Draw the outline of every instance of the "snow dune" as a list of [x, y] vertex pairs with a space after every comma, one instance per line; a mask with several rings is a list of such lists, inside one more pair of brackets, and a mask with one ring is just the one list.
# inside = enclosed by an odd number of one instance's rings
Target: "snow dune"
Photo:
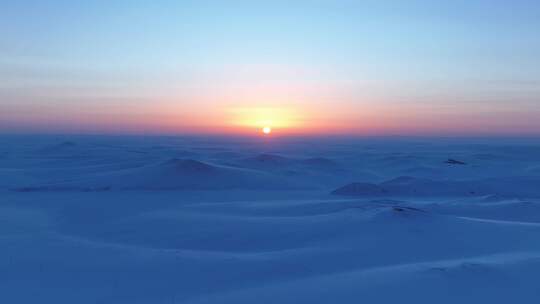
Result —
[[[470, 142], [369, 140], [329, 141], [324, 145], [302, 141], [277, 144], [198, 138], [116, 138], [86, 137], [7, 140], [0, 138], [4, 145], [0, 165], [0, 302], [6, 303], [394, 303], [540, 303], [537, 280], [540, 269], [540, 177], [534, 169], [540, 162], [539, 149], [535, 143]], [[450, 158], [466, 164], [447, 163]]]
[[29, 187], [19, 188], [18, 191], [54, 191], [71, 190], [94, 191], [125, 190], [214, 190], [241, 189], [292, 189], [300, 187], [300, 183], [289, 182], [266, 173], [247, 169], [215, 165], [191, 159], [180, 159], [175, 158], [158, 163], [124, 170], [120, 170], [110, 173], [96, 175], [90, 178], [84, 178], [74, 181]]
[[457, 196], [476, 196], [495, 195], [525, 197], [540, 197], [540, 176], [522, 176], [510, 177], [490, 178], [474, 180], [436, 180], [406, 176], [401, 176], [378, 184], [370, 183], [352, 183], [336, 189], [332, 193], [337, 195], [360, 196]]

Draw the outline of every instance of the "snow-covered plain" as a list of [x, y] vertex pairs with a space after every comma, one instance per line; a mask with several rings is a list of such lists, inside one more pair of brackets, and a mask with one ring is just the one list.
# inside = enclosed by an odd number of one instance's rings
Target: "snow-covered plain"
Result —
[[59, 136], [6, 136], [0, 136], [0, 303], [540, 303], [540, 142], [532, 139], [481, 139], [375, 138], [353, 139], [277, 138], [127, 137]]

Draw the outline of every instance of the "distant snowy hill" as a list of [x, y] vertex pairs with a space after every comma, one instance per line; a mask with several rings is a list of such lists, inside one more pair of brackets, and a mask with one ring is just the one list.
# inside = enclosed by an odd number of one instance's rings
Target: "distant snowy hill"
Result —
[[241, 189], [291, 189], [300, 188], [300, 184], [262, 172], [246, 169], [215, 165], [191, 159], [171, 159], [160, 163], [129, 169], [116, 171], [111, 173], [98, 175], [90, 178], [83, 178], [79, 180], [60, 183], [20, 188], [19, 191], [41, 191], [79, 190], [93, 191], [118, 190], [214, 190]]
[[330, 139], [269, 141], [218, 138], [65, 136], [20, 138], [0, 136], [0, 303], [117, 304], [187, 303], [348, 304], [364, 303], [473, 304], [540, 303], [537, 280], [540, 272], [540, 148], [537, 141], [521, 144], [496, 141], [481, 143], [469, 140]]
[[451, 181], [453, 180], [434, 180], [407, 176], [403, 176], [377, 184], [371, 183], [352, 183], [344, 186], [332, 191], [332, 194], [340, 195], [359, 196], [405, 196], [409, 197], [414, 196], [476, 196], [495, 195], [525, 197], [540, 197], [540, 177], [512, 177], [481, 179]]

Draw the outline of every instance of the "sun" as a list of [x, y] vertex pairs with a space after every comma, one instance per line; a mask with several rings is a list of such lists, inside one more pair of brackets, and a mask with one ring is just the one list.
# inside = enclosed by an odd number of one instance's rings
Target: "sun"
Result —
[[267, 126], [262, 128], [262, 132], [265, 134], [270, 134], [272, 131], [271, 127]]

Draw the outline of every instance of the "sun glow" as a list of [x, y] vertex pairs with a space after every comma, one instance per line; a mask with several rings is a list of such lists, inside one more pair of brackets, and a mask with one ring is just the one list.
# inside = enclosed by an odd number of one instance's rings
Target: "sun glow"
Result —
[[256, 129], [260, 130], [265, 134], [269, 134], [272, 132], [272, 128], [278, 128], [281, 130], [287, 130], [291, 131], [300, 127], [301, 121], [297, 114], [290, 109], [286, 108], [262, 107], [256, 107], [252, 108], [248, 107], [242, 107], [240, 108], [234, 108], [230, 110], [231, 115], [230, 120], [230, 124], [239, 127], [249, 129]]
[[267, 126], [263, 128], [262, 131], [263, 133], [267, 135], [271, 133], [272, 131], [271, 127]]

